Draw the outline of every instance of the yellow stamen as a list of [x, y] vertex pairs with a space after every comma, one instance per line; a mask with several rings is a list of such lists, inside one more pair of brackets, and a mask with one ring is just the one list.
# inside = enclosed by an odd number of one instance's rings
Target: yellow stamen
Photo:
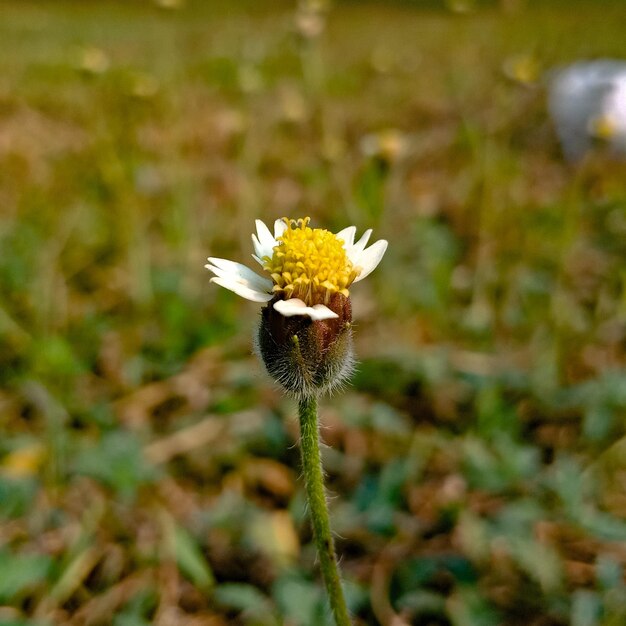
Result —
[[589, 124], [590, 131], [592, 135], [599, 139], [605, 140], [609, 140], [616, 134], [616, 126], [614, 121], [609, 115], [602, 115], [592, 119]]
[[345, 251], [342, 240], [332, 233], [324, 229], [313, 229], [308, 226], [310, 218], [294, 220], [284, 218], [287, 228], [278, 239], [278, 245], [274, 247], [272, 256], [263, 257], [263, 267], [271, 276], [275, 284], [273, 288], [274, 292], [284, 292], [287, 298], [299, 298], [309, 305], [328, 302], [330, 295], [337, 293], [349, 296], [348, 288], [357, 276], [356, 272]]

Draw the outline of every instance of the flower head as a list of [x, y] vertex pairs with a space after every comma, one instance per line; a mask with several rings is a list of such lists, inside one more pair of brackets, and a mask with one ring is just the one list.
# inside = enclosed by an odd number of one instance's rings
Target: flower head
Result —
[[252, 235], [254, 258], [267, 274], [259, 275], [240, 263], [211, 257], [206, 267], [216, 275], [210, 280], [250, 300], [269, 304], [263, 308], [258, 337], [258, 349], [270, 374], [288, 390], [299, 395], [310, 395], [316, 391], [331, 388], [346, 378], [352, 367], [351, 344], [351, 306], [348, 288], [371, 273], [380, 262], [387, 247], [386, 240], [380, 240], [366, 248], [372, 230], [368, 230], [355, 244], [356, 227], [351, 226], [335, 234], [327, 230], [310, 228], [308, 218], [293, 220], [285, 218], [275, 222], [273, 235], [262, 221], [256, 220], [257, 233]]
[[363, 279], [372, 272], [379, 263], [387, 247], [386, 240], [380, 240], [366, 249], [372, 230], [366, 231], [359, 241], [354, 243], [356, 228], [352, 226], [334, 234], [324, 229], [314, 229], [309, 226], [310, 218], [295, 220], [284, 218], [275, 222], [273, 235], [262, 221], [256, 220], [257, 234], [251, 235], [255, 252], [253, 257], [270, 276], [260, 276], [242, 264], [222, 259], [210, 257], [205, 267], [216, 275], [210, 280], [247, 299], [259, 302], [274, 300], [273, 308], [284, 316], [307, 316], [314, 321], [338, 316], [329, 307], [331, 296], [338, 293], [348, 298], [351, 284]]
[[603, 145], [612, 156], [623, 159], [626, 155], [626, 64], [623, 60], [605, 59], [589, 61], [580, 61], [553, 72], [549, 85], [548, 98], [548, 107], [566, 159], [574, 162], [579, 161], [598, 144]]

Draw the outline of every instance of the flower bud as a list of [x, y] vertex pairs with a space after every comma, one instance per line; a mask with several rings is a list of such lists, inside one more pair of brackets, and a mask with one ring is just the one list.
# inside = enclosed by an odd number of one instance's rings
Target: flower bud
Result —
[[331, 390], [344, 382], [353, 371], [354, 361], [353, 355], [351, 322], [352, 316], [350, 298], [336, 292], [329, 299], [327, 305], [338, 317], [330, 319], [314, 320], [305, 315], [284, 316], [272, 307], [278, 297], [271, 301], [262, 310], [262, 316], [258, 334], [257, 348], [261, 358], [269, 374], [288, 392], [298, 397], [308, 397]]

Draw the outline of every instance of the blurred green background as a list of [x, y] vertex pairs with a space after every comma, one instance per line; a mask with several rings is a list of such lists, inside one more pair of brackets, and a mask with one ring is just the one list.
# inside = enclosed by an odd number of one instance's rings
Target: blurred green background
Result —
[[311, 215], [316, 226], [337, 230], [353, 224], [391, 242], [377, 272], [353, 289], [359, 368], [350, 387], [321, 404], [331, 511], [351, 608], [359, 625], [490, 626], [626, 625], [626, 167], [597, 150], [576, 167], [564, 162], [545, 108], [546, 71], [579, 58], [626, 57], [626, 2], [479, 1], [291, 3], [285, 2], [3, 0], [0, 8], [0, 625], [326, 626], [330, 622], [317, 570], [300, 477], [294, 404], [274, 388], [250, 350], [259, 308], [210, 283], [203, 265], [209, 254], [248, 262], [254, 220]]

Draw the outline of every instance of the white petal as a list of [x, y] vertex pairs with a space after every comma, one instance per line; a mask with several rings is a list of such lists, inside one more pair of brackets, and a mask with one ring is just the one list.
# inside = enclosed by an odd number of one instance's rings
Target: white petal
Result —
[[372, 229], [367, 229], [364, 233], [359, 240], [353, 247], [354, 251], [362, 252], [367, 244], [372, 233]]
[[336, 234], [336, 237], [344, 241], [344, 247], [347, 251], [353, 246], [354, 238], [356, 231], [356, 226], [351, 226], [342, 230]]
[[256, 227], [256, 231], [262, 246], [272, 246], [272, 247], [276, 245], [276, 240], [272, 235], [269, 228], [260, 220], [255, 220]]
[[361, 268], [361, 272], [356, 278], [354, 282], [358, 282], [368, 276], [377, 266], [380, 262], [387, 248], [388, 244], [387, 240], [379, 240], [359, 255], [358, 263], [353, 262], [356, 266]]
[[227, 279], [232, 279], [256, 290], [268, 292], [272, 289], [272, 281], [268, 278], [259, 275], [244, 265], [239, 263], [224, 259], [210, 257], [208, 260], [210, 264], [204, 266], [219, 277]]
[[252, 256], [260, 257], [264, 256], [265, 248], [264, 248], [255, 234], [251, 235], [253, 246], [255, 251], [255, 255]]
[[344, 245], [348, 258], [354, 266], [362, 266], [361, 257], [364, 249], [372, 233], [371, 229], [366, 230], [358, 241], [349, 247]]
[[273, 304], [273, 308], [283, 316], [288, 317], [299, 315], [307, 316], [316, 321], [327, 319], [337, 318], [339, 316], [323, 304], [317, 304], [312, 307], [308, 307], [303, 301], [297, 298], [286, 300], [279, 300]]
[[310, 308], [308, 314], [312, 320], [319, 320], [339, 318], [338, 314], [334, 312], [323, 304], [317, 304]]
[[271, 284], [256, 282], [258, 281], [250, 281], [235, 275], [224, 271], [219, 268], [212, 265], [204, 265], [207, 269], [214, 273], [216, 277], [233, 283], [237, 283], [243, 287], [264, 293], [271, 293]]
[[232, 291], [238, 295], [246, 299], [257, 302], [266, 302], [272, 299], [273, 295], [253, 289], [244, 285], [243, 284], [232, 279], [218, 277], [214, 277], [210, 281]]
[[[260, 219], [255, 221], [258, 239], [256, 241], [258, 249], [255, 244], [255, 249], [257, 256], [261, 257], [266, 256], [272, 256], [272, 250], [277, 244], [277, 242], [265, 224]], [[253, 236], [253, 242], [255, 242], [254, 234]]]
[[274, 238], [277, 240], [284, 232], [287, 228], [287, 224], [285, 223], [284, 219], [277, 219], [274, 224]]

